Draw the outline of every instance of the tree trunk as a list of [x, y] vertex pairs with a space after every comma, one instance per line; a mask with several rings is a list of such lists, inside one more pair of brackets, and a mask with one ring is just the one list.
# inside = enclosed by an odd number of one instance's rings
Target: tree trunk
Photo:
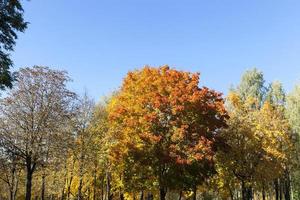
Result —
[[244, 181], [242, 181], [242, 200], [251, 200], [253, 199], [252, 188], [247, 186], [246, 185]]
[[289, 172], [288, 170], [285, 170], [284, 186], [284, 194], [285, 200], [290, 200], [291, 198], [291, 181], [290, 177]]
[[277, 178], [274, 182], [275, 192], [275, 199], [278, 200], [279, 200], [279, 191], [278, 182]]
[[124, 200], [124, 195], [121, 191], [119, 196], [120, 198], [120, 200]]
[[153, 200], [153, 196], [151, 192], [148, 192], [146, 200]]
[[[84, 157], [84, 153], [82, 152], [83, 150], [81, 150], [80, 154], [79, 169], [79, 180], [78, 193], [77, 200], [82, 200], [82, 195], [83, 179], [83, 165]], [[84, 144], [83, 142], [82, 144]], [[81, 148], [83, 149], [83, 147]]]
[[65, 187], [67, 184], [67, 180], [68, 176], [67, 178], [68, 174], [67, 163], [65, 163], [64, 168], [65, 172], [64, 177], [64, 186], [62, 188], [61, 196], [61, 200], [64, 200], [65, 198]]
[[102, 178], [101, 183], [101, 200], [104, 200], [104, 178], [106, 177], [102, 176], [101, 180]]
[[160, 187], [160, 200], [166, 200], [166, 195], [167, 191], [164, 187]]
[[196, 185], [193, 189], [193, 198], [191, 199], [196, 200], [197, 198], [197, 188]]
[[77, 200], [82, 200], [82, 190], [83, 182], [83, 178], [81, 175], [79, 178], [79, 182], [78, 191]]
[[145, 192], [141, 191], [140, 196], [140, 200], [144, 200], [144, 193]]
[[71, 168], [70, 180], [68, 181], [67, 192], [67, 200], [70, 200], [71, 191], [71, 187], [74, 175], [74, 168], [75, 164], [75, 160], [73, 157], [72, 170]]
[[181, 200], [182, 198], [182, 191], [180, 191], [179, 195], [179, 199], [177, 200]]
[[26, 185], [25, 196], [25, 200], [31, 200], [31, 195], [32, 183], [32, 179], [33, 173], [35, 169], [35, 164], [32, 165], [32, 161], [31, 157], [27, 157], [26, 160]]
[[45, 200], [45, 177], [46, 179], [45, 174], [43, 174], [42, 177], [42, 181], [41, 194], [41, 200]]
[[96, 188], [97, 174], [97, 170], [95, 165], [94, 173], [93, 188], [93, 200], [96, 200]]
[[279, 180], [279, 199], [282, 200], [282, 198], [283, 194], [282, 196], [283, 190], [283, 181], [281, 177]]
[[107, 200], [112, 200], [112, 196], [113, 197], [111, 193], [111, 183], [110, 185], [111, 176], [109, 172], [107, 170], [106, 175], [106, 188]]
[[19, 180], [18, 173], [15, 162], [13, 160], [13, 165], [10, 171], [11, 180], [9, 180], [6, 182], [8, 186], [9, 190], [9, 200], [16, 200], [16, 198], [18, 187]]
[[263, 184], [262, 193], [262, 199], [265, 200], [266, 200], [266, 197], [265, 194], [266, 196], [265, 191], [265, 186]]

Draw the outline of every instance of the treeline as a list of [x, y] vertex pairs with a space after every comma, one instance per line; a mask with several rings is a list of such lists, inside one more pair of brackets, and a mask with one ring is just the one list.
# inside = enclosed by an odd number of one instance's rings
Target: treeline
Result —
[[66, 72], [38, 66], [20, 69], [16, 75], [17, 80], [12, 88], [0, 99], [0, 200], [75, 200], [151, 200], [155, 199], [166, 200], [208, 200], [212, 199], [253, 200], [295, 200], [300, 199], [299, 137], [300, 129], [300, 86], [296, 86], [287, 96], [280, 82], [265, 83], [263, 73], [255, 69], [246, 71], [238, 85], [230, 89], [226, 97], [210, 88], [199, 86], [199, 74], [180, 71], [164, 66], [157, 68], [147, 66], [141, 69], [130, 72], [126, 76], [120, 89], [97, 104], [86, 94], [81, 96], [68, 89], [67, 85], [70, 80]]

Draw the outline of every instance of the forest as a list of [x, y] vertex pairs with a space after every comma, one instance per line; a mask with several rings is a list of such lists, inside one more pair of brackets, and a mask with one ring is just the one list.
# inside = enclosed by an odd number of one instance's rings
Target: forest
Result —
[[277, 81], [269, 83], [265, 81], [263, 73], [255, 68], [246, 71], [242, 76], [239, 84], [226, 91], [226, 96], [219, 92], [201, 85], [200, 74], [177, 70], [167, 66], [153, 67], [147, 66], [127, 73], [120, 88], [99, 102], [95, 102], [87, 94], [79, 95], [67, 88], [70, 79], [67, 72], [40, 66], [21, 68], [16, 74], [16, 81], [13, 87], [3, 94], [0, 103], [0, 200], [32, 199], [37, 200], [155, 200], [210, 200], [214, 199], [249, 200], [281, 200], [300, 199], [299, 135], [300, 131], [300, 85], [295, 86], [294, 90], [286, 94], [281, 83]]
[[[0, 0], [0, 200], [240, 200], [300, 200], [300, 83], [287, 93], [279, 80], [266, 81], [263, 72], [256, 68], [246, 70], [240, 78], [240, 82], [225, 91], [217, 91], [212, 88], [206, 87], [199, 73], [181, 70], [166, 65], [160, 66], [141, 66], [135, 70], [129, 70], [118, 89], [107, 95], [97, 102], [87, 92], [80, 94], [69, 88], [72, 80], [67, 71], [39, 65], [14, 69], [14, 58], [13, 54], [18, 34], [24, 32], [29, 24], [23, 17], [23, 0]], [[84, 51], [80, 48], [80, 59], [87, 65], [87, 59], [82, 59]], [[71, 61], [75, 57], [71, 51], [72, 56], [62, 55]], [[81, 35], [81, 40], [85, 41], [90, 35]], [[93, 24], [98, 20], [92, 17], [93, 26], [103, 26]], [[55, 50], [64, 48], [64, 44], [60, 44]], [[51, 33], [46, 25], [41, 28]], [[34, 35], [34, 42], [41, 33]], [[219, 53], [213, 49], [214, 57]], [[39, 50], [45, 46], [38, 44]], [[204, 77], [215, 80], [217, 77]], [[123, 41], [119, 39], [118, 48]], [[87, 58], [98, 57], [93, 54]], [[272, 28], [272, 34], [278, 31]], [[88, 32], [95, 30], [89, 27]], [[185, 47], [185, 43], [177, 42]], [[266, 34], [270, 41], [271, 35]], [[98, 85], [99, 90], [104, 85]], [[161, 43], [155, 40], [155, 44]]]

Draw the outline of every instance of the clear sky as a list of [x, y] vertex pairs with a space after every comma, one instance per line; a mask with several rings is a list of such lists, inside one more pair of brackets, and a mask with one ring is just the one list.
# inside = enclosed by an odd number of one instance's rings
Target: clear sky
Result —
[[26, 66], [41, 65], [67, 70], [74, 81], [69, 87], [79, 92], [87, 90], [89, 94], [97, 100], [102, 96], [108, 94], [119, 87], [127, 71], [139, 68], [147, 64], [157, 66], [166, 64], [178, 69], [201, 73], [201, 84], [226, 93], [231, 84], [237, 84], [242, 73], [246, 70], [255, 66], [263, 71], [267, 80], [281, 80], [288, 92], [300, 79], [300, 0], [293, 0], [172, 0], [32, 0], [24, 1], [25, 17], [30, 24], [24, 35], [20, 34], [15, 51], [12, 55], [15, 63], [15, 69]]

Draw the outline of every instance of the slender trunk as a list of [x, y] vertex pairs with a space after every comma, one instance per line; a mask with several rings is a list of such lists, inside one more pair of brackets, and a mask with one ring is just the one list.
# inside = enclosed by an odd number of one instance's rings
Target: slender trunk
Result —
[[80, 174], [79, 181], [78, 191], [77, 200], [82, 200], [82, 190], [83, 182], [83, 178]]
[[145, 192], [141, 191], [140, 196], [140, 200], [144, 200], [144, 193]]
[[96, 200], [96, 188], [97, 174], [97, 170], [95, 165], [94, 173], [93, 188], [93, 200]]
[[42, 176], [42, 180], [41, 195], [41, 200], [45, 200], [45, 179], [46, 177], [44, 173]]
[[151, 192], [148, 192], [146, 200], [153, 200], [153, 196]]
[[230, 196], [231, 200], [235, 199], [234, 198], [234, 193], [230, 187], [229, 188]]
[[104, 200], [104, 176], [102, 176], [101, 185], [101, 200]]
[[291, 198], [291, 182], [290, 175], [288, 169], [286, 169], [285, 172], [285, 176], [284, 181], [285, 179], [284, 184], [284, 194], [285, 200], [290, 200]]
[[26, 160], [26, 185], [25, 196], [25, 200], [31, 200], [31, 196], [32, 182], [32, 178], [34, 170], [34, 164], [32, 167], [32, 161], [31, 157], [27, 157]]
[[121, 191], [119, 196], [120, 200], [124, 200], [124, 195]]
[[67, 200], [70, 200], [71, 191], [71, 187], [74, 175], [74, 170], [75, 160], [73, 157], [72, 170], [71, 168], [70, 180], [68, 181], [67, 192]]
[[278, 200], [279, 200], [279, 192], [278, 181], [277, 179], [274, 181], [274, 185], [275, 189], [274, 187], [275, 191], [275, 199]]
[[265, 185], [263, 183], [262, 194], [262, 199], [265, 200], [266, 200], [265, 191]]
[[67, 184], [67, 178], [68, 174], [67, 163], [65, 163], [64, 168], [65, 172], [64, 177], [64, 186], [62, 188], [61, 196], [61, 200], [64, 200], [65, 198], [65, 188]]
[[[82, 150], [81, 149], [79, 164], [79, 180], [78, 193], [77, 200], [82, 200], [82, 195], [83, 179], [83, 165], [84, 155], [83, 150]], [[83, 149], [83, 146], [82, 148]]]
[[13, 191], [10, 187], [9, 189], [9, 200], [14, 200], [13, 197]]
[[161, 186], [159, 192], [160, 190], [160, 200], [166, 200], [166, 195], [167, 191], [166, 188], [162, 187]]
[[111, 181], [111, 176], [109, 172], [107, 170], [106, 175], [106, 190], [107, 200], [112, 200], [111, 188], [110, 179]]
[[198, 187], [194, 186], [193, 191], [193, 198], [191, 199], [196, 200], [197, 198], [197, 188]]
[[177, 200], [181, 200], [182, 198], [182, 191], [180, 191], [179, 195], [179, 199]]
[[17, 194], [19, 178], [18, 176], [18, 172], [16, 168], [16, 164], [14, 162], [13, 165], [10, 171], [11, 175], [10, 173], [11, 178], [7, 183], [9, 190], [9, 199], [11, 200], [15, 200], [16, 198], [16, 194]]
[[279, 180], [279, 199], [282, 200], [282, 199], [283, 194], [282, 196], [283, 189], [283, 180], [281, 177]]
[[252, 188], [247, 186], [246, 185], [244, 181], [242, 181], [242, 187], [241, 185], [242, 189], [241, 187], [242, 191], [242, 200], [251, 200], [253, 199]]

